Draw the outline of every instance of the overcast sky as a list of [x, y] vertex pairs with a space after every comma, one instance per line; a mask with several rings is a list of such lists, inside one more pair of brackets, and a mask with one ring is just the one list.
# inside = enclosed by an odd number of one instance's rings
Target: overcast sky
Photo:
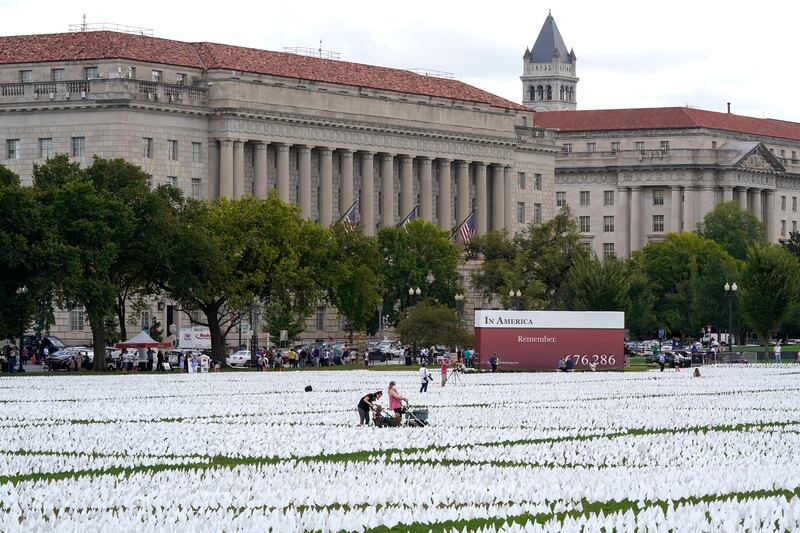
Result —
[[115, 2], [104, 0], [51, 1], [0, 0], [0, 35], [62, 32], [86, 14], [88, 23], [111, 22], [152, 28], [158, 37], [197, 41], [210, 41], [278, 50], [286, 46], [318, 46], [341, 53], [342, 59], [401, 68], [423, 68], [451, 72], [461, 80], [517, 102], [521, 100], [520, 76], [524, 49], [534, 43], [550, 7], [567, 46], [574, 48], [578, 61], [578, 107], [582, 109], [688, 105], [722, 112], [729, 100], [734, 113], [800, 122], [800, 109], [796, 98], [800, 69], [795, 65], [800, 2], [763, 0], [745, 10], [733, 2], [674, 0], [670, 2], [610, 1], [545, 2], [409, 0], [402, 2], [321, 1], [259, 2], [237, 0], [180, 2], [151, 1]]

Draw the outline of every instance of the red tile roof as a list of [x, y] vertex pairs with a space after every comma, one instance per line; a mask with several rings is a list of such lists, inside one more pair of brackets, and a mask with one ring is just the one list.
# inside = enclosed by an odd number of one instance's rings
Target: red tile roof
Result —
[[205, 42], [190, 43], [131, 34], [106, 31], [0, 37], [0, 64], [11, 64], [110, 59], [124, 59], [195, 68], [226, 69], [291, 78], [318, 81], [487, 104], [495, 107], [525, 110], [523, 106], [459, 81], [421, 75], [405, 70], [340, 61]]
[[800, 140], [800, 123], [769, 119], [763, 119], [739, 115], [682, 107], [665, 107], [661, 108], [644, 108], [601, 110], [536, 112], [533, 123], [537, 127], [557, 129], [566, 132], [616, 131], [652, 129], [690, 129], [703, 128], [793, 140]]

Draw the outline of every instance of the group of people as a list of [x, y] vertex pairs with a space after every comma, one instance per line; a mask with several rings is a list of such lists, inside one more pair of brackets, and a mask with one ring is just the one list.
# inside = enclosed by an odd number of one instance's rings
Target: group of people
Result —
[[345, 346], [341, 355], [336, 352], [329, 346], [316, 346], [312, 348], [303, 348], [299, 350], [291, 349], [268, 348], [258, 349], [256, 353], [256, 363], [259, 371], [265, 371], [269, 370], [282, 371], [287, 367], [292, 368], [318, 367], [340, 365], [351, 356], [350, 350]]
[[389, 397], [389, 406], [388, 408], [391, 413], [385, 414], [383, 408], [376, 403], [383, 397], [383, 392], [379, 390], [365, 395], [362, 397], [357, 405], [360, 419], [359, 425], [369, 425], [371, 420], [371, 413], [375, 413], [375, 416], [387, 416], [399, 421], [405, 411], [404, 402], [408, 402], [407, 398], [398, 392], [395, 381], [390, 381], [387, 389], [387, 393]]

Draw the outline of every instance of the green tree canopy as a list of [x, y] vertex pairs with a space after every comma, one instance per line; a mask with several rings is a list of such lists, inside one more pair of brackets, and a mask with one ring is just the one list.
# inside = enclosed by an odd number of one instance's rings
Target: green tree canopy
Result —
[[460, 327], [455, 313], [452, 308], [429, 300], [425, 300], [410, 308], [406, 316], [398, 323], [397, 330], [403, 343], [421, 346], [428, 346], [441, 344], [449, 346], [459, 345], [463, 346], [471, 344], [471, 336], [467, 331]]
[[569, 271], [563, 292], [564, 296], [562, 304], [564, 309], [579, 311], [628, 311], [631, 303], [629, 294], [630, 286], [629, 274], [622, 260], [612, 258], [601, 261], [594, 257], [578, 259]]
[[767, 342], [776, 331], [797, 299], [800, 288], [800, 266], [794, 256], [787, 250], [779, 245], [769, 244], [754, 244], [747, 250], [746, 263], [743, 269], [739, 286], [742, 307], [750, 324], [761, 339]]
[[713, 210], [709, 212], [697, 226], [697, 234], [706, 239], [716, 242], [732, 257], [739, 260], [744, 260], [748, 248], [751, 244], [763, 242], [765, 233], [764, 226], [753, 213], [742, 209], [734, 202], [726, 202], [716, 206]]
[[381, 274], [384, 280], [383, 314], [391, 323], [396, 324], [402, 315], [401, 311], [412, 303], [407, 290], [412, 287], [420, 287], [422, 298], [430, 299], [451, 307], [454, 305], [454, 297], [458, 289], [458, 248], [449, 238], [449, 233], [428, 222], [418, 219], [402, 227], [382, 228], [378, 234], [378, 245], [382, 260]]
[[706, 325], [719, 325], [726, 315], [726, 303], [723, 293], [724, 284], [736, 279], [737, 265], [735, 260], [716, 243], [692, 233], [671, 233], [662, 241], [649, 243], [641, 250], [634, 253], [634, 261], [647, 278], [655, 295], [655, 313], [658, 323], [673, 334], [696, 334]]

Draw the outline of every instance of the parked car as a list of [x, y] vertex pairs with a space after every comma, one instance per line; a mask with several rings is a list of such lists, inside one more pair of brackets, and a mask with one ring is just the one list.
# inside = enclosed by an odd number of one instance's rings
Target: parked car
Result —
[[37, 356], [41, 354], [44, 347], [47, 347], [50, 355], [58, 351], [66, 348], [66, 346], [61, 339], [56, 336], [42, 336], [39, 340], [38, 350], [36, 344], [36, 335], [30, 334], [25, 334], [22, 339], [23, 344], [26, 348], [29, 354], [36, 352]]
[[86, 368], [91, 367], [91, 363], [78, 350], [65, 349], [57, 351], [47, 357], [47, 367], [51, 370], [70, 370], [75, 369], [76, 366]]
[[242, 368], [251, 366], [251, 354], [249, 350], [240, 350], [235, 352], [226, 358], [226, 362], [229, 366], [234, 367], [242, 367]]

